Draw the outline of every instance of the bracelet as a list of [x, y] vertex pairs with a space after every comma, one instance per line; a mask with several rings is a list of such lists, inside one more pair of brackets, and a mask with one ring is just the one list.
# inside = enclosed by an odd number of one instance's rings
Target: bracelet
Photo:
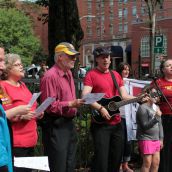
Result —
[[102, 106], [97, 110], [100, 111], [103, 109], [103, 106]]

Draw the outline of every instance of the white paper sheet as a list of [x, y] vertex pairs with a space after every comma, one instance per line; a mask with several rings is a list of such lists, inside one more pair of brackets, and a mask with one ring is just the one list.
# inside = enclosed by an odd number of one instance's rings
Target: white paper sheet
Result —
[[48, 157], [46, 156], [42, 156], [44, 157], [14, 157], [14, 166], [17, 167], [21, 167], [40, 170], [50, 171], [48, 163]]
[[157, 105], [153, 103], [152, 107], [155, 112], [157, 111]]
[[41, 93], [40, 91], [39, 93], [35, 93], [33, 94], [31, 99], [29, 103], [28, 102], [28, 106], [32, 107], [35, 102], [40, 95]]
[[89, 93], [84, 96], [83, 97], [84, 101], [85, 99], [85, 104], [91, 104], [95, 102], [100, 100], [101, 99], [102, 99], [105, 94], [106, 93]]
[[47, 109], [50, 104], [55, 101], [55, 98], [49, 97], [48, 98], [44, 100], [44, 101], [35, 111], [36, 116], [38, 116]]

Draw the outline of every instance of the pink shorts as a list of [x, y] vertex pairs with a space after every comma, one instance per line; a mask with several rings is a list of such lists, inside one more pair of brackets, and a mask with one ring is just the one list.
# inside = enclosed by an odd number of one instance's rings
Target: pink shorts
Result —
[[160, 150], [160, 141], [158, 140], [140, 140], [139, 142], [138, 140], [139, 151], [140, 149], [141, 154], [154, 154], [155, 152], [159, 152]]

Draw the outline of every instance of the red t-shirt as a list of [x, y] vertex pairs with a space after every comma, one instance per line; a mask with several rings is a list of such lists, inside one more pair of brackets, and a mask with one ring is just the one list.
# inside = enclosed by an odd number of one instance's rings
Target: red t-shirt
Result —
[[[172, 82], [165, 80], [167, 79], [161, 78], [155, 81], [157, 82], [157, 83], [163, 93], [167, 99], [168, 101], [171, 105], [172, 107]], [[159, 105], [163, 115], [168, 115], [166, 114], [171, 115], [172, 115], [172, 112], [169, 106], [166, 102], [165, 100], [164, 100], [160, 102]]]
[[[12, 125], [13, 135], [13, 139], [14, 147], [34, 147], [37, 143], [37, 137], [38, 139], [37, 132], [37, 128], [36, 119], [31, 119], [33, 120], [27, 121], [22, 120], [15, 122], [11, 121]], [[2, 103], [5, 110], [7, 110], [20, 105], [27, 105], [32, 97], [32, 95], [31, 93], [23, 82], [22, 81], [19, 87], [12, 85], [5, 81], [1, 81], [0, 84], [8, 96], [8, 98], [6, 97]], [[33, 107], [32, 108], [33, 112], [36, 109], [37, 103], [34, 103]], [[9, 101], [6, 99], [10, 99]]]
[[[104, 99], [105, 98], [111, 98], [115, 96], [119, 95], [118, 91], [115, 86], [110, 73], [111, 72], [105, 73], [100, 72], [98, 69], [93, 69], [87, 73], [85, 78], [84, 79], [84, 85], [92, 87], [92, 93], [105, 93]], [[110, 119], [112, 120], [107, 121], [108, 124], [113, 125], [114, 125], [120, 122], [121, 120], [120, 115], [115, 115], [115, 116]], [[117, 82], [119, 86], [119, 87], [124, 86], [123, 80], [122, 79], [120, 75], [115, 71], [113, 71], [114, 74]]]

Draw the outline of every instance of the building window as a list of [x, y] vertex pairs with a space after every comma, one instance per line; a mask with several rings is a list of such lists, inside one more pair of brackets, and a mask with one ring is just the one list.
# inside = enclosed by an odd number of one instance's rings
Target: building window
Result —
[[104, 8], [104, 2], [102, 1], [101, 3], [101, 7]]
[[124, 33], [127, 33], [128, 31], [128, 23], [125, 23], [124, 26]]
[[132, 15], [135, 16], [136, 16], [137, 12], [137, 10], [136, 6], [133, 6], [132, 9]]
[[121, 18], [122, 18], [122, 9], [119, 9], [118, 12], [118, 17]]
[[126, 8], [124, 8], [123, 11], [124, 18], [127, 18], [128, 14], [128, 9]]
[[167, 56], [167, 38], [164, 34], [163, 36], [163, 43], [164, 51], [163, 55], [166, 56]]
[[97, 25], [100, 25], [101, 19], [99, 15], [97, 18], [96, 16], [96, 21]]
[[89, 1], [87, 3], [88, 10], [88, 14], [91, 14], [92, 12], [92, 3], [93, 2]]
[[96, 28], [97, 34], [98, 38], [100, 35], [100, 27], [98, 27]]
[[150, 57], [150, 52], [149, 54], [150, 50], [149, 41], [149, 36], [146, 36], [141, 39], [141, 43], [140, 54], [142, 58], [146, 57]]
[[115, 0], [110, 0], [109, 5], [112, 6], [113, 6], [114, 2], [113, 1]]
[[100, 3], [98, 1], [96, 4], [96, 11], [99, 11], [100, 9]]
[[86, 32], [90, 37], [92, 35], [92, 31], [90, 26], [87, 26], [86, 31]]
[[119, 23], [119, 32], [122, 32], [123, 30], [123, 24], [121, 23]]
[[101, 34], [102, 36], [105, 32], [105, 26], [103, 24], [101, 27]]
[[144, 16], [146, 11], [145, 8], [146, 7], [141, 7], [141, 15]]
[[105, 18], [105, 16], [103, 14], [101, 17], [101, 21], [104, 22]]

